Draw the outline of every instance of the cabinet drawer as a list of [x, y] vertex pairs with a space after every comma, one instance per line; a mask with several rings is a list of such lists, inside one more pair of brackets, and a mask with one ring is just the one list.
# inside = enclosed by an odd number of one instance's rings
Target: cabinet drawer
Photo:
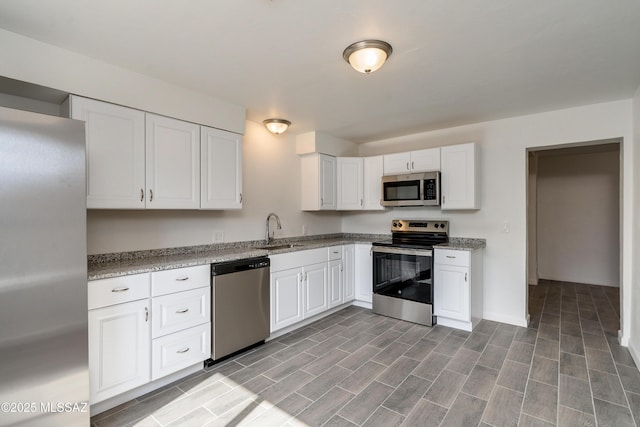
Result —
[[150, 275], [146, 274], [141, 274], [125, 276], [113, 278], [96, 280], [88, 282], [88, 309], [92, 309], [148, 298], [150, 295]]
[[158, 297], [152, 298], [152, 337], [155, 338], [199, 325], [205, 323], [210, 322], [210, 288], [206, 287]]
[[329, 261], [335, 260], [342, 259], [342, 252], [343, 250], [341, 245], [337, 246], [333, 246], [328, 248], [328, 257]]
[[470, 264], [470, 251], [458, 250], [435, 249], [435, 254], [434, 263], [442, 264], [468, 267]]
[[209, 358], [211, 353], [211, 324], [207, 323], [202, 325], [152, 340], [152, 380], [154, 380], [201, 362]]
[[181, 268], [151, 273], [151, 290], [152, 296], [157, 296], [194, 289], [210, 285], [210, 265], [202, 265], [191, 267]]

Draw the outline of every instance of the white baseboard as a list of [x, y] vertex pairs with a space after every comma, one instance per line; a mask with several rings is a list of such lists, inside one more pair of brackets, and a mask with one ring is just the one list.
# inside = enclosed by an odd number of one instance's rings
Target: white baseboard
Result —
[[[632, 357], [637, 367], [640, 367], [640, 350], [636, 347], [635, 343], [629, 342], [628, 341], [628, 346], [627, 346]], [[626, 340], [629, 341], [631, 340]]]
[[528, 315], [522, 318], [518, 317], [506, 316], [500, 313], [483, 312], [483, 319], [509, 324], [522, 327], [528, 327], [529, 320]]
[[364, 308], [371, 309], [372, 309], [372, 303], [370, 302], [355, 300], [352, 305]]

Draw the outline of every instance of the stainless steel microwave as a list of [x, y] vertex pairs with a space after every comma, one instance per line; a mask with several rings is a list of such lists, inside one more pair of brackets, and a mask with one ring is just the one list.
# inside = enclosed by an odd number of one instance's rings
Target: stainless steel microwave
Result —
[[440, 206], [440, 172], [425, 172], [421, 173], [399, 175], [385, 176], [382, 177], [382, 194], [381, 205], [394, 207], [401, 206]]

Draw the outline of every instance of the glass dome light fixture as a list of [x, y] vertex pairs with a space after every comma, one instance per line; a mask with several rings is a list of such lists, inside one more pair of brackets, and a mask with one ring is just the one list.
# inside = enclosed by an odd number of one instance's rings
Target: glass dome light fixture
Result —
[[283, 119], [271, 118], [272, 119], [267, 119], [263, 121], [264, 126], [272, 133], [276, 135], [284, 133], [288, 128], [291, 124], [291, 122], [287, 120]]
[[343, 51], [343, 58], [357, 71], [365, 74], [369, 74], [380, 68], [385, 62], [392, 52], [392, 48], [390, 44], [384, 41], [378, 40], [363, 40], [350, 45]]

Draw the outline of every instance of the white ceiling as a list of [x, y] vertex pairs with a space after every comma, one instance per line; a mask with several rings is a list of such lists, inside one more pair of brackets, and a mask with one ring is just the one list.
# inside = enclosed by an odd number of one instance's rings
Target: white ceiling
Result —
[[[358, 143], [456, 125], [632, 97], [640, 84], [640, 0], [495, 0], [475, 1], [425, 0], [1, 0], [0, 5], [0, 27], [5, 29], [208, 94], [247, 107], [247, 119], [257, 122], [272, 116], [292, 120], [291, 132], [297, 133], [315, 130]], [[393, 53], [384, 68], [368, 76], [356, 72], [341, 58], [344, 48], [353, 42], [369, 38], [382, 39], [393, 45]]]

